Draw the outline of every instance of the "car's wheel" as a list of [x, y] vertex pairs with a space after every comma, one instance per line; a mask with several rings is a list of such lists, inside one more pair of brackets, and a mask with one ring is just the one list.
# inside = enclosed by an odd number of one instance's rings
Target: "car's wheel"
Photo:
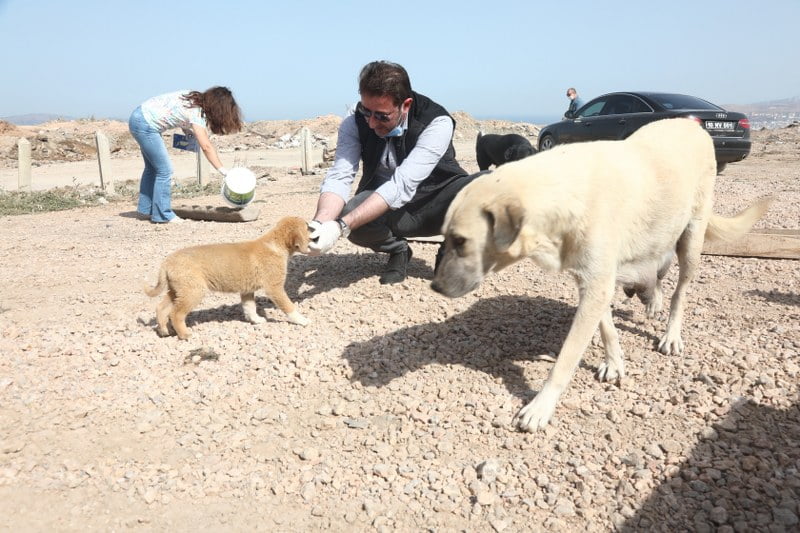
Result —
[[552, 135], [548, 134], [541, 139], [539, 146], [541, 151], [549, 150], [556, 145], [555, 141]]
[[727, 163], [723, 162], [717, 162], [717, 174], [721, 174], [726, 167]]

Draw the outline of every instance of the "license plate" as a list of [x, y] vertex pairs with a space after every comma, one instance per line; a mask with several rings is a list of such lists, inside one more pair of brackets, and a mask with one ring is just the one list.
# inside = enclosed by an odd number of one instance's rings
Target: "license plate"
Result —
[[719, 121], [706, 121], [706, 129], [711, 130], [718, 130], [731, 131], [735, 129], [735, 122]]

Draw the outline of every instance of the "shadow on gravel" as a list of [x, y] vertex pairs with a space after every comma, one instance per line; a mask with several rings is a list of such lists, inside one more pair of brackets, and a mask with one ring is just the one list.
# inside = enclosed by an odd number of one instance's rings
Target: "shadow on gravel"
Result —
[[[361, 254], [338, 254], [333, 259], [330, 255], [316, 256], [309, 256], [297, 255], [292, 257], [287, 275], [286, 290], [288, 295], [293, 301], [297, 302], [334, 289], [346, 287], [366, 278], [379, 276], [382, 272], [388, 259], [388, 254], [368, 252]], [[432, 279], [432, 269], [425, 261], [412, 257], [408, 267], [408, 277]]]
[[135, 210], [131, 211], [119, 212], [119, 217], [126, 218], [138, 219], [142, 216]]
[[629, 333], [638, 337], [649, 340], [653, 351], [657, 351], [657, 347], [660, 340], [659, 335], [663, 334], [666, 330], [667, 316], [668, 311], [664, 312], [658, 318], [652, 319], [647, 319], [647, 321], [658, 325], [656, 329], [658, 334], [651, 333], [635, 326], [634, 314], [631, 310], [614, 308], [613, 313], [614, 324], [619, 333]]
[[729, 416], [715, 424], [712, 437], [699, 441], [688, 459], [681, 463], [675, 476], [657, 488], [637, 513], [620, 527], [620, 531], [790, 531], [800, 530], [798, 519], [800, 512], [800, 404], [795, 404], [785, 411], [757, 404], [751, 400], [742, 400], [733, 406]]
[[343, 353], [353, 372], [353, 379], [369, 386], [383, 386], [409, 372], [415, 371], [429, 364], [460, 365], [487, 373], [501, 379], [510, 393], [528, 401], [533, 393], [516, 361], [529, 360], [538, 354], [557, 353], [571, 323], [575, 309], [573, 305], [547, 298], [508, 295], [482, 299], [463, 312], [441, 323], [430, 323], [404, 328], [368, 341], [350, 344]]
[[[510, 393], [528, 402], [534, 394], [516, 361], [532, 360], [540, 354], [558, 354], [574, 317], [575, 309], [574, 302], [567, 303], [549, 298], [508, 295], [481, 299], [464, 312], [441, 323], [430, 323], [400, 329], [392, 333], [348, 346], [343, 354], [353, 371], [353, 379], [367, 386], [383, 386], [395, 379], [430, 364], [455, 364], [482, 371], [501, 379]], [[631, 324], [631, 312], [614, 310], [614, 318], [617, 329], [651, 341], [654, 351], [659, 338]], [[596, 372], [598, 367], [582, 362], [580, 366]]]
[[787, 305], [800, 306], [800, 293], [783, 292], [772, 290], [768, 291], [758, 290], [752, 290], [747, 292], [748, 295], [760, 298], [766, 301], [783, 305]]

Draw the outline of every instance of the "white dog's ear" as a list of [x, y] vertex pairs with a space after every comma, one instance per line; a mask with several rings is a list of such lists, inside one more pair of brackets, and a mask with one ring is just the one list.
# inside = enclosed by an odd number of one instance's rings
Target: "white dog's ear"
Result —
[[517, 238], [522, 227], [524, 215], [524, 210], [520, 201], [518, 198], [502, 198], [497, 200], [490, 205], [485, 206], [484, 210], [489, 218], [490, 224], [492, 228], [494, 243], [497, 250], [501, 252], [506, 251]]

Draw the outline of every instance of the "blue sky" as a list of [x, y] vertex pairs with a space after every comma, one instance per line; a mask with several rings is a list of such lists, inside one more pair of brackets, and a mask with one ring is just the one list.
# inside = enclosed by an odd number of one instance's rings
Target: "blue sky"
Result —
[[800, 52], [795, 36], [800, 18], [800, 0], [707, 0], [656, 2], [622, 2], [444, 1], [366, 2], [360, 1], [112, 0], [0, 0], [0, 117], [32, 113], [55, 113], [74, 117], [125, 118], [144, 99], [167, 91], [225, 85], [232, 89], [247, 120], [295, 119], [343, 113], [347, 104], [358, 100], [356, 76], [362, 65], [377, 58], [401, 62], [410, 73], [413, 88], [455, 111], [465, 111], [479, 118], [558, 117], [568, 105], [564, 89], [574, 85], [584, 99], [615, 90], [658, 90], [688, 93], [722, 104], [745, 104], [800, 95]]

